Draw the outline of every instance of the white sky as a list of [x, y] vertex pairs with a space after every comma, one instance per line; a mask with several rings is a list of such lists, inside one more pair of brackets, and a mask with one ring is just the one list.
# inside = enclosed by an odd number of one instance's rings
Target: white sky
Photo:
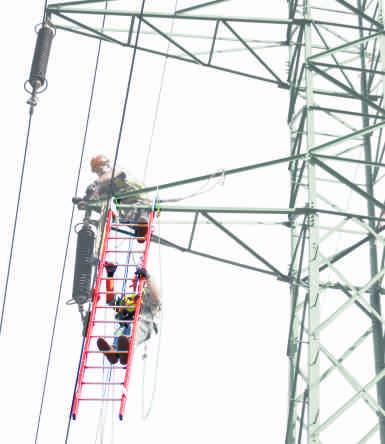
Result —
[[[152, 246], [151, 271], [163, 288], [164, 328], [156, 399], [150, 420], [142, 421], [140, 407], [141, 371], [138, 351], [124, 423], [120, 423], [114, 411], [115, 442], [133, 442], [137, 444], [214, 442], [229, 443], [282, 442], [286, 423], [287, 383], [286, 343], [289, 315], [289, 293], [287, 287], [272, 278], [169, 250], [162, 249], [161, 270], [157, 247]], [[3, 443], [33, 443], [56, 300], [89, 96], [97, 42], [59, 32], [54, 41], [48, 71], [49, 88], [41, 97], [34, 115], [4, 328], [0, 341], [3, 357], [0, 372], [0, 429]], [[288, 95], [276, 87], [187, 64], [169, 61], [147, 183], [154, 184], [288, 155], [288, 132], [285, 122]], [[40, 21], [42, 2], [21, 0], [2, 4], [2, 67], [0, 75], [2, 90], [2, 173], [0, 177], [2, 196], [0, 289], [4, 284], [28, 112], [23, 84], [27, 80], [35, 42], [34, 25]], [[76, 309], [63, 303], [71, 297], [75, 240], [73, 236], [65, 278], [39, 444], [63, 442], [67, 423], [81, 341], [81, 325]], [[81, 191], [92, 179], [88, 166], [89, 158], [98, 153], [112, 154], [115, 148], [123, 94], [131, 51], [105, 44], [86, 152], [86, 163], [81, 178]], [[119, 163], [141, 179], [153, 119], [163, 59], [139, 53], [136, 68]], [[183, 204], [271, 207], [286, 207], [288, 198], [288, 173], [284, 166], [272, 170], [226, 179], [225, 185]], [[234, 231], [286, 271], [289, 260], [289, 231], [284, 227], [233, 225]], [[78, 419], [71, 427], [70, 443], [94, 444], [99, 408], [81, 405]], [[246, 255], [206, 226], [202, 226], [195, 245], [241, 261], [248, 261]], [[161, 232], [170, 240], [188, 239], [188, 225], [171, 226], [164, 224]], [[256, 15], [285, 17], [284, 1], [260, 7]], [[105, 442], [113, 442], [109, 418]], [[198, 189], [195, 185], [174, 193], [182, 195]]]

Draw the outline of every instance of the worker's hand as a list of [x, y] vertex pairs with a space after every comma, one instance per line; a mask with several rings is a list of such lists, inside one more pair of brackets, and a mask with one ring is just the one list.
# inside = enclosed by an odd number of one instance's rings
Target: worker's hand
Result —
[[107, 262], [107, 260], [104, 264], [105, 269], [107, 274], [107, 277], [111, 278], [113, 277], [115, 273], [117, 268], [117, 264], [116, 264], [112, 262]]
[[76, 205], [79, 210], [84, 210], [86, 207], [86, 203], [83, 198], [75, 197], [72, 198], [72, 203]]
[[85, 197], [84, 199], [86, 200], [91, 199], [96, 195], [96, 184], [92, 183], [87, 187]]
[[135, 276], [136, 274], [137, 278], [141, 278], [142, 277], [147, 280], [150, 278], [150, 275], [147, 270], [143, 267], [137, 267], [137, 268], [135, 272]]
[[114, 178], [115, 179], [126, 180], [127, 178], [127, 174], [123, 171], [119, 172]]

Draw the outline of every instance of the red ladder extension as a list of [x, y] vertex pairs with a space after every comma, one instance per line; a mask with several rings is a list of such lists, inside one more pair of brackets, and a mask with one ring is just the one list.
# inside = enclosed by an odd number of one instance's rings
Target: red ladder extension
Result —
[[[109, 210], [105, 226], [94, 287], [92, 294], [92, 301], [88, 324], [80, 361], [71, 411], [72, 418], [76, 420], [80, 401], [120, 401], [119, 417], [122, 421], [127, 399], [127, 391], [133, 358], [136, 333], [142, 301], [142, 296], [144, 284], [144, 278], [136, 279], [134, 274], [137, 266], [146, 268], [151, 237], [151, 229], [154, 216], [152, 211], [149, 216], [147, 234], [143, 243], [137, 242], [135, 236], [111, 235], [111, 229], [115, 226], [119, 231], [123, 228], [133, 228], [135, 224], [113, 223], [113, 212]], [[109, 341], [114, 339], [114, 331], [118, 322], [115, 318], [116, 313], [113, 306], [106, 304], [105, 299], [106, 291], [101, 290], [102, 282], [106, 282], [107, 278], [103, 277], [105, 261], [115, 262], [120, 270], [129, 270], [123, 277], [111, 278], [123, 288], [129, 287], [136, 282], [136, 288], [124, 292], [137, 294], [137, 301], [132, 326], [128, 352], [127, 365], [123, 366], [119, 365], [111, 366], [104, 360], [100, 366], [100, 358], [101, 354], [96, 345], [97, 338], [102, 337]], [[116, 386], [118, 392], [116, 396], [110, 397], [94, 393], [96, 387], [106, 391], [109, 386]], [[102, 381], [101, 371], [114, 370], [114, 382]], [[101, 328], [106, 328], [103, 333], [99, 334]], [[114, 241], [118, 241], [119, 245], [114, 247]], [[115, 295], [120, 293], [115, 287]], [[109, 318], [105, 319], [108, 313]]]

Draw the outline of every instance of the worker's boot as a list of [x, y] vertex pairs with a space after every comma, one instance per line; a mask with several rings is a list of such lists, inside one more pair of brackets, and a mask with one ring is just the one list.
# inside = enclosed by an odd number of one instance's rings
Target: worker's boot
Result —
[[117, 268], [117, 264], [116, 264], [112, 262], [107, 262], [107, 260], [104, 264], [105, 269], [108, 277], [112, 278], [113, 277], [115, 273]]
[[140, 225], [135, 227], [135, 235], [137, 239], [136, 240], [140, 243], [144, 243], [147, 235], [148, 227], [148, 219], [144, 217], [140, 217], [136, 223]]
[[107, 359], [112, 365], [117, 363], [119, 358], [119, 356], [115, 349], [103, 338], [99, 337], [97, 341], [97, 345], [99, 350], [103, 352], [104, 355]]
[[118, 348], [120, 360], [121, 365], [127, 365], [128, 360], [129, 346], [129, 337], [125, 336], [126, 335], [121, 335], [118, 339]]

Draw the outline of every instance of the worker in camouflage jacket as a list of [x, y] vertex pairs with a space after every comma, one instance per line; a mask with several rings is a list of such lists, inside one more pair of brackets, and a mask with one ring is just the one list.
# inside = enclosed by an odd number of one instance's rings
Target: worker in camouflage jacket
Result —
[[[97, 155], [90, 160], [91, 171], [97, 175], [97, 179], [87, 187], [85, 196], [81, 199], [74, 200], [80, 209], [89, 202], [96, 201], [101, 201], [113, 196], [117, 205], [121, 223], [127, 223], [138, 224], [134, 230], [139, 242], [144, 242], [147, 231], [148, 218], [149, 210], [136, 207], [137, 205], [150, 206], [152, 202], [142, 194], [138, 193], [131, 196], [125, 197], [120, 199], [119, 196], [132, 192], [139, 191], [143, 188], [142, 184], [122, 170], [116, 170], [113, 179], [110, 159], [103, 155]], [[93, 207], [97, 212], [102, 207]], [[123, 208], [118, 205], [122, 205], [129, 206]]]
[[[117, 269], [117, 265], [110, 262], [105, 262], [105, 268], [107, 276], [106, 283], [106, 303], [114, 308], [115, 312], [115, 319], [118, 325], [114, 333], [114, 338], [112, 346], [102, 336], [98, 338], [97, 343], [99, 350], [103, 352], [108, 361], [112, 364], [116, 364], [120, 360], [121, 365], [126, 365], [128, 360], [129, 349], [131, 345], [130, 338], [132, 334], [132, 330], [136, 307], [139, 299], [137, 293], [128, 291], [123, 294], [115, 292], [114, 285], [114, 276]], [[153, 331], [157, 332], [157, 328], [154, 317], [160, 309], [160, 296], [156, 287], [153, 283], [148, 272], [144, 268], [138, 267], [135, 273], [136, 279], [145, 278], [145, 283], [142, 293], [142, 303], [140, 309], [140, 316], [137, 324], [135, 345], [140, 345], [149, 339]]]

